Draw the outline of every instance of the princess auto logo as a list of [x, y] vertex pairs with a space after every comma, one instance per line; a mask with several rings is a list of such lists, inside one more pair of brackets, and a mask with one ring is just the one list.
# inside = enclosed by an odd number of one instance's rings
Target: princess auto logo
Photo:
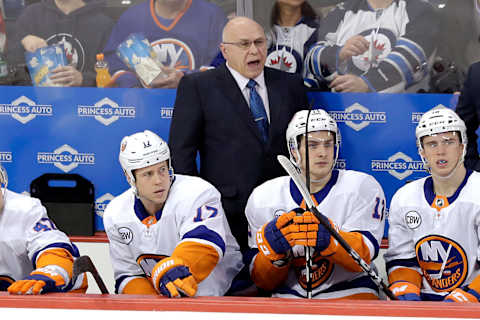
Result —
[[120, 118], [136, 118], [136, 108], [132, 106], [120, 106], [114, 101], [108, 98], [104, 98], [97, 102], [92, 106], [84, 105], [77, 105], [77, 115], [80, 117], [94, 117], [94, 119], [107, 126], [118, 120]]
[[40, 164], [52, 164], [66, 173], [67, 173], [75, 168], [80, 164], [85, 165], [95, 165], [95, 153], [80, 153], [69, 145], [65, 144], [52, 152], [37, 152], [37, 162]]
[[337, 122], [345, 122], [346, 125], [350, 127], [356, 131], [360, 131], [371, 123], [386, 123], [386, 112], [370, 112], [368, 108], [358, 103], [354, 103], [354, 104], [345, 109], [345, 111], [329, 111], [330, 116]]
[[8, 151], [0, 151], [0, 164], [1, 162], [6, 163], [11, 163], [12, 161], [12, 153]]
[[173, 107], [162, 107], [161, 110], [161, 118], [164, 119], [168, 119], [172, 118], [173, 112]]
[[107, 206], [114, 197], [112, 194], [108, 193], [107, 193], [96, 199], [95, 204], [95, 211], [98, 216], [103, 217], [104, 212]]
[[37, 116], [53, 116], [53, 109], [52, 105], [38, 105], [32, 100], [25, 96], [21, 96], [13, 101], [9, 104], [0, 104], [0, 115], [11, 115], [15, 119], [23, 124], [25, 124], [33, 119]]
[[[420, 120], [424, 113], [425, 112], [411, 112], [411, 123], [414, 124], [418, 124]], [[438, 104], [438, 105], [434, 107], [443, 107], [447, 108], [442, 104]]]
[[414, 172], [424, 172], [424, 166], [422, 161], [415, 161], [410, 157], [401, 152], [397, 152], [386, 160], [371, 160], [371, 171], [385, 171], [395, 177], [399, 180], [402, 180], [409, 176]]

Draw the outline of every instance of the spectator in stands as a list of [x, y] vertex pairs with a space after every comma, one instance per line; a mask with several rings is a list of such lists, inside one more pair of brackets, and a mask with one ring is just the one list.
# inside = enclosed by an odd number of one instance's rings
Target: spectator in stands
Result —
[[272, 8], [270, 24], [271, 30], [267, 33], [268, 45], [268, 55], [266, 61], [266, 66], [289, 72], [302, 74], [303, 68], [303, 59], [310, 46], [316, 43], [318, 37], [317, 32], [319, 25], [319, 18], [310, 4], [304, 0], [277, 0]]
[[478, 149], [478, 138], [477, 131], [480, 125], [480, 100], [479, 96], [480, 88], [480, 62], [476, 62], [470, 66], [456, 109], [458, 114], [466, 124], [466, 133], [468, 140], [468, 145], [466, 151], [465, 162], [465, 166], [469, 169], [480, 171], [480, 161]]
[[38, 199], [13, 192], [7, 189], [8, 181], [6, 170], [0, 164], [0, 291], [7, 291], [12, 294], [42, 294], [52, 292], [85, 292], [87, 287], [87, 279], [84, 273], [77, 277], [73, 277], [73, 263], [75, 258], [80, 256], [78, 250], [65, 234], [56, 228], [52, 220], [48, 218], [46, 210]]
[[[276, 159], [277, 154], [289, 154], [284, 142], [284, 133], [289, 121], [295, 112], [307, 104], [306, 90], [301, 76], [265, 67], [267, 48], [264, 30], [257, 22], [245, 17], [235, 17], [228, 22], [223, 31], [223, 41], [220, 48], [227, 62], [212, 70], [188, 75], [182, 79], [178, 88], [170, 131], [169, 142], [175, 169], [181, 174], [198, 175], [212, 183], [222, 193], [222, 201], [232, 232], [243, 250], [247, 250], [247, 223], [244, 212], [247, 199], [254, 187], [267, 180], [284, 174], [284, 171]], [[198, 151], [200, 155], [200, 168], [197, 168], [196, 159]]]
[[12, 39], [9, 38], [7, 59], [10, 65], [20, 66], [25, 64], [24, 51], [34, 52], [38, 48], [56, 44], [63, 44], [66, 56], [70, 64], [66, 66], [59, 67], [53, 70], [50, 78], [56, 84], [62, 86], [95, 86], [95, 74], [94, 67], [96, 60], [96, 54], [102, 51], [114, 22], [102, 13], [103, 0], [43, 0], [42, 2], [32, 4], [24, 9], [16, 22], [15, 32]]
[[[222, 29], [226, 22], [225, 14], [217, 5], [201, 0], [148, 0], [127, 10], [120, 18], [113, 30], [105, 49], [106, 55], [116, 86], [121, 87], [139, 87], [143, 86], [155, 88], [176, 88], [182, 76], [186, 73], [199, 70], [203, 67], [208, 67], [217, 54], [221, 38]], [[142, 83], [137, 77], [117, 56], [116, 51], [118, 46], [132, 33], [142, 33], [149, 41], [158, 58], [164, 67], [163, 72], [149, 84]]]
[[319, 82], [327, 82], [332, 91], [339, 92], [415, 92], [421, 89], [428, 90], [428, 76], [436, 45], [436, 35], [438, 27], [438, 19], [436, 13], [430, 4], [421, 0], [352, 0], [341, 3], [322, 21], [322, 25], [319, 31], [319, 42], [308, 53], [305, 60], [307, 70], [315, 76]]
[[422, 116], [416, 129], [416, 138], [418, 150], [426, 169], [432, 175], [411, 182], [399, 189], [392, 198], [389, 213], [389, 248], [384, 256], [391, 290], [401, 300], [423, 300], [457, 302], [480, 302], [480, 267], [478, 255], [480, 248], [480, 241], [478, 231], [480, 227], [480, 200], [478, 196], [480, 181], [480, 173], [466, 169], [463, 162], [467, 146], [466, 128], [464, 123], [454, 111], [441, 105], [428, 111]]
[[[305, 212], [304, 201], [300, 192], [289, 176], [283, 176], [266, 182], [253, 190], [246, 207], [246, 214], [249, 224], [249, 245], [256, 254], [250, 266], [251, 276], [256, 285], [262, 289], [272, 291], [275, 297], [308, 298], [308, 290], [314, 299], [378, 299], [378, 287], [332, 236], [329, 232], [311, 212]], [[296, 113], [289, 124], [286, 134], [290, 155], [290, 160], [310, 184], [309, 189], [318, 209], [347, 242], [367, 264], [373, 261], [378, 254], [380, 242], [384, 231], [384, 213], [385, 197], [381, 186], [372, 176], [351, 170], [338, 170], [334, 169], [338, 157], [341, 138], [336, 122], [324, 110], [318, 109], [310, 112], [303, 110]], [[312, 266], [306, 264], [306, 249], [311, 252]], [[309, 161], [306, 155], [307, 147], [309, 151]], [[310, 282], [305, 276], [310, 273]]]
[[438, 47], [437, 60], [433, 69], [438, 69], [439, 75], [435, 77], [434, 90], [438, 92], [451, 92], [460, 91], [469, 66], [473, 63], [480, 60], [480, 0], [449, 0], [440, 2], [445, 6], [441, 6], [437, 9], [440, 13], [440, 27], [441, 41]]

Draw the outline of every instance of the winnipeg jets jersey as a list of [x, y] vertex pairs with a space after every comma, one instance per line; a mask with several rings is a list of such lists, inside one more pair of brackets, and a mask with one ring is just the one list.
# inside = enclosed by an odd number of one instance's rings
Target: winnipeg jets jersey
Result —
[[454, 289], [470, 284], [480, 273], [480, 200], [479, 196], [480, 184], [480, 173], [468, 171], [466, 177], [452, 197], [435, 196], [432, 177], [428, 177], [411, 182], [398, 190], [392, 199], [389, 215], [389, 248], [384, 256], [389, 273], [400, 267], [405, 267], [415, 269], [423, 276], [421, 292], [423, 300], [442, 300], [444, 296]]
[[[10, 284], [27, 276], [36, 268], [36, 263], [37, 259], [45, 249], [60, 248], [66, 249], [75, 257], [79, 256], [78, 250], [64, 233], [57, 229], [53, 221], [48, 218], [46, 210], [41, 204], [39, 200], [7, 190], [5, 190], [5, 205], [3, 211], [0, 211], [0, 291], [6, 290]], [[68, 284], [66, 291], [80, 288], [84, 276], [83, 274], [76, 279]]]
[[[139, 199], [135, 197], [133, 190], [129, 189], [111, 201], [105, 211], [103, 219], [106, 232], [110, 242], [110, 256], [112, 261], [116, 283], [116, 292], [121, 293], [129, 281], [139, 277], [146, 277], [150, 279], [152, 270], [156, 263], [162, 259], [171, 255], [178, 244], [183, 241], [193, 241], [210, 246], [216, 249], [220, 258], [219, 262], [210, 274], [198, 286], [197, 296], [216, 296], [223, 295], [229, 288], [232, 280], [243, 266], [241, 254], [238, 245], [229, 228], [220, 200], [220, 194], [212, 185], [198, 177], [187, 176], [176, 174], [163, 209], [154, 217], [147, 214]], [[148, 223], [153, 220], [158, 222]]]
[[272, 29], [267, 35], [269, 43], [269, 47], [265, 65], [269, 67], [289, 72], [302, 74], [303, 66], [303, 59], [309, 47], [313, 45], [317, 40], [317, 31], [318, 25], [317, 21], [313, 21], [303, 19], [294, 26], [289, 27], [285, 26], [273, 25]]
[[[337, 74], [354, 74], [363, 78], [367, 83], [372, 91], [385, 92], [415, 92], [420, 88], [428, 90], [428, 76], [436, 48], [436, 39], [438, 27], [438, 18], [432, 6], [424, 0], [394, 0], [390, 6], [384, 9], [373, 10], [367, 0], [349, 0], [341, 3], [325, 18], [319, 31], [319, 43], [310, 50], [306, 58], [306, 66], [312, 74], [325, 81], [332, 81]], [[341, 62], [338, 58], [339, 52], [349, 39], [357, 35], [363, 36], [369, 42], [369, 48], [363, 53]]]
[[[314, 195], [318, 210], [327, 217], [342, 230], [348, 232], [353, 231], [360, 232], [369, 249], [372, 261], [378, 254], [380, 241], [383, 235], [384, 225], [384, 210], [385, 200], [383, 190], [377, 181], [371, 176], [363, 173], [350, 170], [333, 170], [331, 178], [324, 188]], [[289, 176], [284, 176], [266, 182], [255, 189], [249, 198], [246, 209], [246, 214], [249, 224], [249, 247], [257, 248], [255, 237], [256, 233], [264, 224], [269, 222], [274, 218], [301, 206], [303, 199], [299, 191]], [[315, 251], [313, 255], [312, 296], [319, 299], [336, 298], [363, 293], [372, 293], [378, 296], [378, 288], [365, 273], [348, 271], [344, 267], [330, 262]], [[296, 246], [292, 249], [294, 257], [287, 279], [283, 285], [275, 289], [273, 295], [279, 297], [306, 297], [305, 266], [305, 258], [303, 246]]]

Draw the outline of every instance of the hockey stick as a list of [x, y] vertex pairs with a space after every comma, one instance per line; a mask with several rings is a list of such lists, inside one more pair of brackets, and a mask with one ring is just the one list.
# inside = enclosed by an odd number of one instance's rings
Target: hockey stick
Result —
[[[306, 280], [307, 288], [306, 286], [307, 294], [307, 299], [312, 299], [312, 283], [311, 274], [313, 269], [312, 252], [311, 248], [309, 246], [305, 246], [306, 273]], [[308, 131], [308, 126], [311, 109], [311, 103], [307, 115], [305, 130], [305, 166], [306, 186], [308, 194], [310, 194], [310, 177], [309, 158], [309, 154]]]
[[324, 227], [328, 230], [332, 237], [340, 243], [340, 244], [362, 269], [365, 273], [366, 272], [379, 288], [383, 290], [388, 297], [392, 300], [398, 300], [397, 298], [388, 287], [383, 280], [359, 255], [342, 237], [332, 226], [329, 222], [318, 210], [308, 192], [301, 175], [290, 161], [289, 159], [282, 155], [278, 155], [277, 159], [282, 166], [287, 172], [292, 179], [302, 195], [308, 208], [317, 218]]
[[75, 259], [73, 267], [73, 274], [72, 279], [74, 279], [83, 273], [90, 272], [95, 280], [96, 283], [102, 294], [109, 294], [109, 292], [105, 285], [96, 268], [91, 260], [89, 256], [85, 255]]

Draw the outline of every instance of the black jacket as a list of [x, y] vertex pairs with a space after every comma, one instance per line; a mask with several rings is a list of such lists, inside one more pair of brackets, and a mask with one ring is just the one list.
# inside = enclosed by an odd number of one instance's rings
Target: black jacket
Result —
[[[265, 181], [286, 174], [275, 157], [280, 154], [289, 155], [285, 135], [288, 124], [295, 112], [308, 107], [305, 87], [300, 76], [268, 68], [264, 72], [268, 95], [270, 114], [269, 141], [266, 145], [262, 143], [259, 131], [255, 125], [247, 102], [230, 72], [224, 64], [216, 69], [184, 76], [178, 87], [169, 139], [174, 170], [179, 173], [199, 176], [210, 182], [220, 191], [224, 208], [233, 233], [241, 244], [247, 237], [244, 209], [252, 189]], [[200, 171], [197, 171], [196, 160], [197, 150], [200, 155]]]
[[86, 5], [72, 12], [67, 15], [60, 11], [53, 0], [43, 0], [42, 2], [33, 4], [25, 8], [17, 20], [14, 35], [7, 35], [8, 39], [7, 59], [10, 65], [20, 65], [25, 64], [24, 50], [21, 40], [28, 35], [34, 35], [44, 39], [50, 45], [58, 43], [64, 43], [66, 50], [67, 59], [83, 74], [83, 86], [95, 86], [95, 74], [94, 67], [96, 59], [96, 54], [101, 52], [109, 36], [114, 23], [112, 19], [103, 14], [104, 0], [85, 1]]

